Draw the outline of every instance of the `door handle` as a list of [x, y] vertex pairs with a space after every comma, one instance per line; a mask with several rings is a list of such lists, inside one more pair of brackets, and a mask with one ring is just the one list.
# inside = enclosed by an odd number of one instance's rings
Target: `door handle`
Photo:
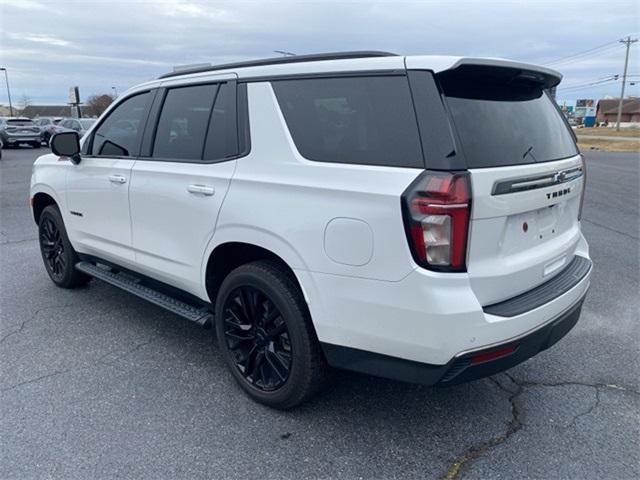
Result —
[[109, 175], [109, 181], [113, 183], [122, 184], [126, 183], [127, 180], [126, 177], [125, 177], [121, 175]]
[[207, 196], [211, 196], [214, 195], [215, 191], [213, 187], [204, 185], [203, 185], [192, 184], [187, 187], [187, 191], [194, 194], [199, 194]]

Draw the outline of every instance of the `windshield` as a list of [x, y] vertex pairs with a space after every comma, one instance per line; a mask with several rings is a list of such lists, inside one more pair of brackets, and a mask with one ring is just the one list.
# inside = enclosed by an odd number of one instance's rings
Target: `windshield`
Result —
[[572, 134], [553, 101], [540, 85], [517, 78], [497, 75], [487, 76], [485, 71], [482, 77], [471, 75], [448, 75], [440, 79], [454, 124], [460, 139], [468, 167], [473, 168], [513, 165], [556, 160], [573, 156], [578, 153]]
[[79, 121], [83, 129], [87, 130], [88, 129], [95, 123], [95, 120], [93, 119], [81, 119]]

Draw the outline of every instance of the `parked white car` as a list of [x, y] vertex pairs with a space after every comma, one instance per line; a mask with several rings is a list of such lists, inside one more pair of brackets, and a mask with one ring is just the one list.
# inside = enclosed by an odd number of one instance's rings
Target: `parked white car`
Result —
[[554, 344], [576, 324], [589, 284], [592, 265], [580, 225], [585, 169], [571, 130], [546, 91], [560, 82], [560, 74], [547, 68], [504, 60], [434, 56], [398, 56], [372, 51], [261, 60], [172, 73], [123, 93], [80, 141], [76, 132], [57, 133], [50, 142], [54, 152], [35, 161], [30, 193], [45, 267], [54, 283], [67, 289], [85, 284], [95, 276], [200, 324], [214, 324], [220, 350], [239, 385], [255, 400], [277, 408], [290, 408], [306, 400], [323, 385], [328, 365], [423, 384], [449, 385], [489, 375], [516, 365]]

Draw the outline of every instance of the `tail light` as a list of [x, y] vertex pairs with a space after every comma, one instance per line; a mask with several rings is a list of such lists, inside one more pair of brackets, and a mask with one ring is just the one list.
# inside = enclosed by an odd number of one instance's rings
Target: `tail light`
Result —
[[414, 260], [422, 267], [439, 271], [466, 271], [466, 253], [470, 213], [471, 191], [468, 173], [456, 173], [424, 171], [409, 187], [402, 196], [402, 205], [406, 232]]
[[579, 209], [578, 220], [581, 220], [582, 216], [583, 207], [586, 188], [587, 174], [587, 170], [586, 163], [585, 159], [583, 155], [581, 155], [582, 169], [582, 188]]

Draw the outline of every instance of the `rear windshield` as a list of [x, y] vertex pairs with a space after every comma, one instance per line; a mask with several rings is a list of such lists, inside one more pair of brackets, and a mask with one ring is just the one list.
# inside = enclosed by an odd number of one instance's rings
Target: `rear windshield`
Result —
[[359, 77], [283, 80], [271, 83], [290, 132], [300, 154], [310, 160], [329, 162], [402, 167], [424, 167], [418, 129], [407, 78], [403, 76], [365, 76]]
[[477, 75], [468, 72], [464, 75], [453, 73], [438, 76], [461, 143], [468, 168], [494, 167], [550, 161], [570, 157], [578, 153], [572, 134], [554, 103], [541, 85], [508, 72]]

